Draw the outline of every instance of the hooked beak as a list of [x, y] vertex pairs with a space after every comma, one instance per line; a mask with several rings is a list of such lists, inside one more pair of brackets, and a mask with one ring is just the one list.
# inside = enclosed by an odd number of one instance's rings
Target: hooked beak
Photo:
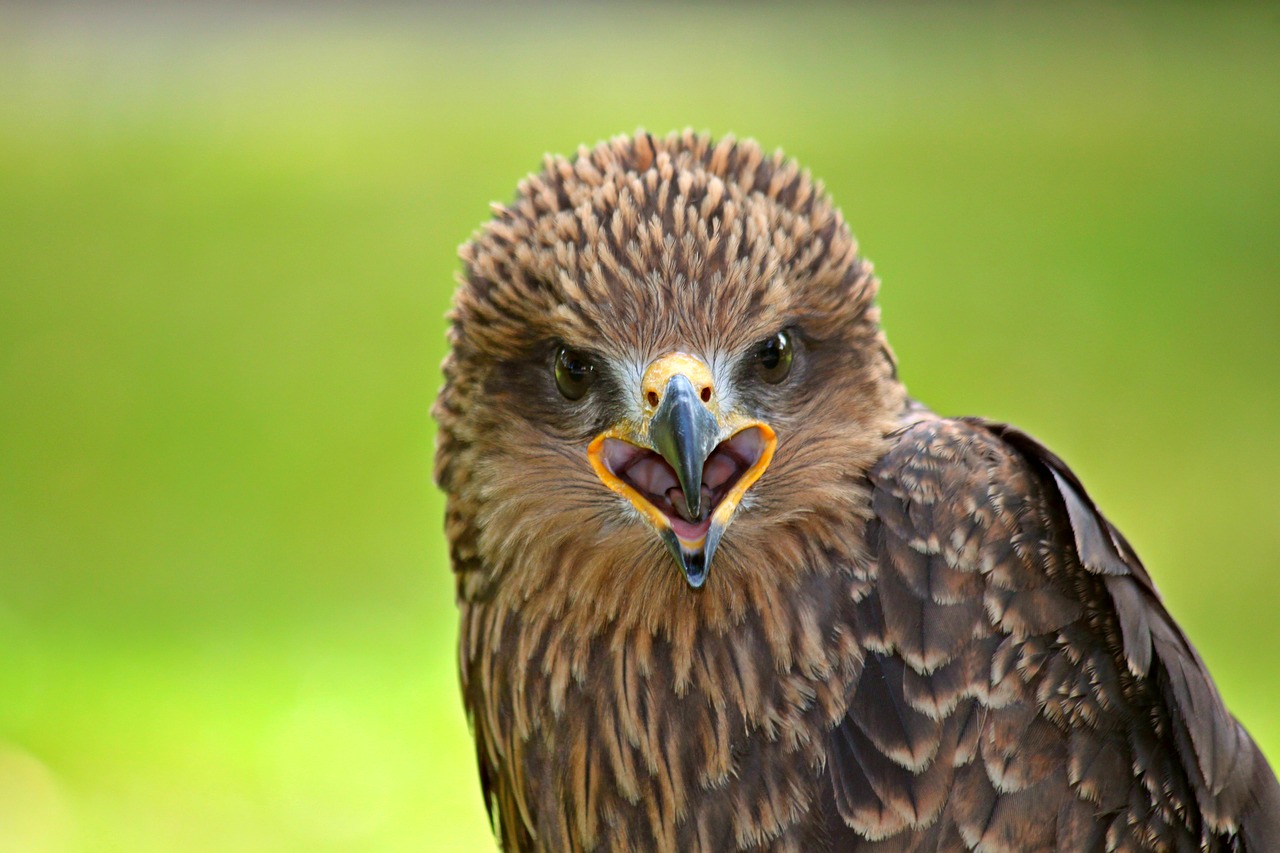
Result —
[[688, 377], [677, 372], [668, 382], [659, 407], [649, 423], [649, 433], [652, 446], [673, 468], [681, 488], [686, 512], [680, 513], [691, 520], [700, 516], [702, 499], [702, 475], [705, 462], [718, 443], [719, 425], [713, 415], [701, 402]]
[[607, 487], [626, 498], [657, 531], [693, 589], [704, 585], [714, 553], [741, 500], [768, 467], [776, 445], [776, 433], [765, 423], [721, 412], [708, 367], [697, 358], [674, 352], [655, 361], [646, 371], [642, 385], [647, 420], [620, 422], [596, 437], [587, 448], [592, 468]]

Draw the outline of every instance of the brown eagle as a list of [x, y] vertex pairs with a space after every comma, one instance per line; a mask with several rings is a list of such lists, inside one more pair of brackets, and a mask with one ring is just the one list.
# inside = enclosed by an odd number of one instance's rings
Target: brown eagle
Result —
[[486, 800], [507, 851], [1280, 851], [1280, 787], [1257, 746], [1227, 710], [1195, 650], [1167, 611], [1140, 560], [1060, 458], [1018, 429], [976, 418], [943, 419], [907, 396], [879, 323], [875, 278], [830, 197], [791, 161], [746, 142], [683, 133], [658, 140], [642, 132], [547, 161], [460, 251], [464, 267], [452, 312], [444, 387], [434, 410], [440, 425], [436, 478], [448, 497], [446, 525], [461, 611], [460, 674]]

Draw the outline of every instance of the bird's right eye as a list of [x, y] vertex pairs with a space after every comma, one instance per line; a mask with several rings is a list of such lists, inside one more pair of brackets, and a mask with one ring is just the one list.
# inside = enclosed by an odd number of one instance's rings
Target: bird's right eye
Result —
[[554, 372], [558, 389], [564, 397], [570, 400], [580, 400], [596, 379], [596, 369], [589, 357], [582, 352], [566, 347], [561, 347], [557, 352], [555, 359]]

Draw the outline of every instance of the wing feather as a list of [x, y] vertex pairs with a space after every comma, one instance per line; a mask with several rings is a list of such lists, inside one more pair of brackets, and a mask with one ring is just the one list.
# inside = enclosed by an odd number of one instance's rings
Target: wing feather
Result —
[[941, 420], [913, 409], [915, 420], [896, 437], [896, 444], [871, 473], [873, 518], [867, 532], [876, 571], [856, 596], [854, 626], [866, 657], [845, 716], [831, 731], [827, 766], [838, 814], [855, 837], [879, 839], [874, 849], [931, 849], [943, 839], [982, 851], [1130, 849], [1280, 850], [1280, 786], [1255, 744], [1226, 709], [1198, 654], [1166, 610], [1149, 575], [1123, 536], [1105, 519], [1065, 463], [1023, 432], [984, 420]]
[[1195, 803], [1205, 823], [1205, 839], [1215, 834], [1244, 837], [1252, 849], [1280, 849], [1280, 788], [1255, 742], [1227, 710], [1200, 657], [1166, 609], [1148, 573], [1123, 536], [1099, 511], [1077, 478], [1058, 457], [1028, 435], [1006, 425], [971, 420], [1004, 439], [1051, 482], [1065, 512], [1075, 546], [1077, 564], [1090, 572], [1107, 576], [1105, 584], [1109, 606], [1119, 625], [1124, 661], [1130, 674], [1154, 684], [1162, 709], [1169, 715], [1178, 748], [1177, 760], [1195, 788]]

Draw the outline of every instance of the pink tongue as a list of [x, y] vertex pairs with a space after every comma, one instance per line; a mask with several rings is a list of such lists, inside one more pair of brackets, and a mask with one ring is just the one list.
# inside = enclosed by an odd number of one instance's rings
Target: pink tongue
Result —
[[691, 523], [675, 515], [671, 520], [672, 528], [680, 539], [692, 542], [706, 535], [709, 529], [711, 522], [709, 518], [697, 523]]

